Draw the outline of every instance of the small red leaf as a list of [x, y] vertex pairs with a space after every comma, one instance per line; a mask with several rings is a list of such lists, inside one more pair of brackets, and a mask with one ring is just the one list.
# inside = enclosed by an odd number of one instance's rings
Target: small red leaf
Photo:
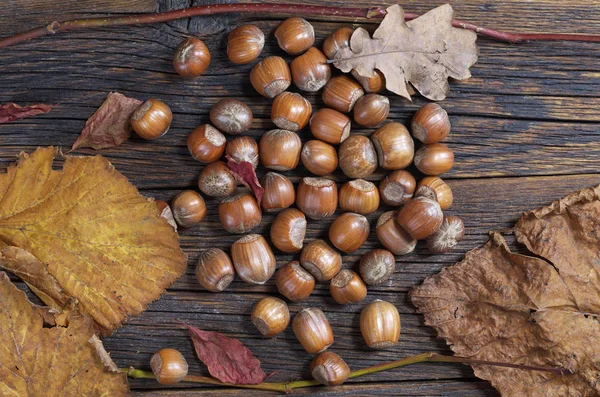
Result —
[[198, 357], [208, 368], [210, 375], [223, 382], [234, 384], [255, 384], [262, 383], [267, 377], [260, 366], [260, 361], [254, 357], [250, 350], [242, 344], [239, 340], [227, 337], [219, 333], [210, 331], [204, 331], [195, 327], [182, 323], [189, 331]]
[[259, 206], [260, 206], [262, 198], [264, 194], [264, 189], [261, 185], [257, 177], [255, 170], [250, 162], [244, 161], [239, 162], [226, 155], [227, 166], [228, 166], [234, 176], [242, 183], [251, 190], [254, 195]]
[[110, 92], [104, 102], [100, 107], [87, 121], [80, 135], [74, 143], [71, 150], [75, 150], [80, 147], [89, 147], [97, 150], [105, 148], [118, 146], [130, 136], [129, 120], [133, 112], [142, 102], [134, 98], [130, 98], [116, 92]]
[[27, 117], [46, 113], [51, 110], [51, 106], [44, 104], [39, 104], [24, 106], [20, 106], [14, 103], [8, 103], [4, 105], [0, 105], [0, 124], [9, 122]]

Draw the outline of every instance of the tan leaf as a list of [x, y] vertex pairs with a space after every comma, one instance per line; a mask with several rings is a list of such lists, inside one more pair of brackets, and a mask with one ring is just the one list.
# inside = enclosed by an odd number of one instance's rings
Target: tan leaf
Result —
[[372, 77], [374, 68], [380, 70], [385, 76], [387, 89], [410, 100], [410, 95], [407, 89], [408, 82], [424, 96], [432, 100], [443, 100], [449, 92], [448, 77], [463, 81], [471, 76], [469, 68], [477, 61], [478, 49], [475, 43], [477, 36], [474, 32], [451, 26], [454, 15], [452, 7], [447, 4], [438, 7], [411, 21], [405, 22], [403, 9], [398, 5], [393, 5], [387, 8], [385, 17], [371, 39], [368, 32], [362, 28], [356, 29], [351, 38], [350, 49], [346, 47], [336, 52], [334, 65], [346, 73], [354, 69], [361, 76]]
[[516, 237], [541, 258], [511, 253], [503, 237], [494, 233], [491, 240], [484, 246], [467, 253], [464, 260], [427, 279], [410, 293], [413, 303], [424, 314], [426, 324], [434, 327], [458, 355], [477, 359], [501, 361], [527, 365], [564, 367], [573, 374], [558, 376], [545, 372], [520, 370], [479, 365], [474, 367], [476, 376], [490, 381], [503, 395], [512, 397], [525, 396], [565, 397], [572, 396], [599, 396], [600, 389], [600, 186], [572, 194], [549, 206], [524, 214], [515, 227]]
[[8, 173], [0, 175], [0, 241], [4, 248], [0, 256], [0, 266], [21, 276], [47, 305], [58, 308], [71, 298], [77, 301], [79, 311], [92, 317], [104, 333], [109, 333], [117, 327], [129, 316], [139, 314], [185, 271], [186, 257], [180, 250], [177, 233], [157, 212], [155, 203], [145, 198], [102, 156], [86, 157], [66, 157], [63, 170], [52, 170], [52, 163], [57, 150], [51, 147], [39, 149], [30, 155], [22, 153], [18, 163], [9, 167]]
[[73, 312], [68, 315], [68, 324], [61, 326], [46, 323], [44, 319], [52, 318], [53, 314], [47, 309], [32, 304], [23, 293], [12, 284], [4, 272], [0, 273], [0, 395], [25, 397], [50, 396], [72, 397], [89, 396], [129, 396], [130, 394], [125, 374], [107, 370], [97, 352], [101, 352], [108, 364], [115, 368], [99, 340], [91, 344], [88, 340], [94, 340], [93, 323], [89, 317]]

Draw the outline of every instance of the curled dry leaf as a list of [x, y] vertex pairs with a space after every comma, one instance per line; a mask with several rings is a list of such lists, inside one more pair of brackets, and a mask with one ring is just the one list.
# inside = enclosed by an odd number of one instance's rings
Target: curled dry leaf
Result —
[[125, 374], [118, 371], [99, 340], [95, 336], [91, 319], [76, 312], [58, 313], [54, 310], [34, 305], [27, 299], [26, 295], [12, 284], [4, 272], [0, 272], [0, 345], [2, 349], [0, 356], [0, 396], [60, 396], [69, 397], [92, 396], [129, 396], [130, 394]]
[[131, 133], [129, 121], [134, 111], [142, 102], [134, 98], [127, 97], [117, 92], [110, 92], [106, 99], [100, 107], [87, 121], [80, 135], [74, 143], [71, 149], [72, 151], [82, 147], [89, 147], [95, 149], [100, 149], [118, 146], [129, 137]]
[[145, 198], [102, 156], [86, 157], [67, 156], [62, 170], [52, 170], [52, 163], [58, 149], [50, 147], [38, 149], [30, 155], [21, 153], [18, 163], [9, 167], [7, 173], [0, 175], [0, 267], [19, 275], [48, 306], [61, 309], [68, 300], [76, 299], [79, 311], [92, 317], [103, 334], [110, 333], [128, 317], [142, 312], [150, 302], [160, 297], [164, 290], [184, 272], [187, 258], [180, 249], [177, 232], [158, 213], [154, 202]]
[[24, 106], [20, 106], [14, 103], [8, 103], [4, 105], [0, 105], [0, 124], [9, 122], [27, 117], [46, 113], [51, 110], [51, 106], [44, 104], [39, 104]]
[[189, 331], [198, 357], [208, 368], [210, 375], [223, 382], [234, 384], [256, 384], [261, 383], [265, 380], [267, 376], [260, 367], [260, 361], [254, 357], [250, 350], [237, 339], [227, 337], [219, 333], [210, 331], [205, 331], [189, 325], [183, 324]]
[[259, 181], [253, 166], [250, 162], [244, 161], [239, 162], [228, 156], [226, 156], [227, 161], [227, 165], [236, 179], [250, 189], [256, 199], [259, 207], [264, 194], [264, 190]]
[[513, 397], [538, 395], [551, 397], [598, 396], [600, 392], [600, 245], [600, 186], [574, 193], [548, 206], [524, 214], [514, 229], [518, 241], [526, 245], [537, 257], [511, 253], [502, 235], [494, 233], [491, 240], [484, 246], [467, 253], [464, 260], [427, 279], [410, 293], [413, 303], [424, 314], [426, 324], [434, 327], [458, 355], [471, 358], [528, 365], [566, 368], [572, 372], [563, 376], [537, 371], [527, 371], [478, 365], [473, 367], [476, 375], [491, 382], [503, 395]]
[[463, 81], [471, 76], [469, 68], [477, 61], [478, 50], [475, 43], [477, 36], [474, 32], [452, 26], [454, 12], [451, 6], [447, 4], [438, 7], [409, 22], [405, 22], [403, 9], [398, 5], [393, 5], [387, 8], [387, 14], [371, 38], [365, 29], [357, 28], [352, 35], [349, 48], [345, 47], [336, 53], [334, 65], [344, 72], [349, 72], [353, 69], [361, 76], [372, 77], [374, 68], [380, 70], [385, 76], [387, 89], [409, 100], [408, 82], [424, 96], [432, 100], [443, 100], [449, 92], [448, 77]]

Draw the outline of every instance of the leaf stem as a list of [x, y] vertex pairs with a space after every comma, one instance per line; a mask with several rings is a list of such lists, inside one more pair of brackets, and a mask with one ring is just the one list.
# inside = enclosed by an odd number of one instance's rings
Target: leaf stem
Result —
[[[140, 14], [135, 14], [124, 16], [111, 16], [60, 21], [54, 21], [47, 25], [0, 39], [0, 48], [6, 47], [32, 39], [67, 31], [113, 26], [152, 24], [197, 16], [230, 13], [274, 13], [309, 16], [339, 17], [352, 18], [382, 18], [386, 13], [383, 7], [360, 8], [321, 6], [306, 5], [302, 4], [264, 3], [237, 3], [233, 4], [215, 4], [198, 6], [158, 13]], [[473, 31], [484, 36], [511, 43], [520, 43], [530, 41], [565, 41], [600, 42], [600, 35], [539, 33], [513, 33], [482, 27], [466, 21], [453, 20], [453, 26]], [[405, 13], [405, 20], [411, 20], [416, 18], [420, 15], [413, 13]]]
[[[456, 363], [475, 365], [487, 365], [512, 368], [515, 369], [549, 372], [559, 376], [570, 374], [569, 370], [562, 368], [531, 366], [473, 359], [461, 357], [441, 355], [433, 352], [428, 352], [409, 357], [399, 360], [368, 367], [350, 372], [349, 378], [354, 378], [419, 363], [431, 362]], [[189, 375], [184, 378], [184, 381], [189, 382], [209, 384], [223, 386], [281, 392], [288, 393], [295, 389], [317, 386], [321, 384], [314, 380], [305, 380], [291, 381], [286, 383], [280, 382], [265, 382], [253, 385], [238, 385], [221, 382], [214, 378], [195, 375]], [[119, 369], [129, 377], [134, 378], [155, 379], [153, 372], [140, 370], [131, 367]]]

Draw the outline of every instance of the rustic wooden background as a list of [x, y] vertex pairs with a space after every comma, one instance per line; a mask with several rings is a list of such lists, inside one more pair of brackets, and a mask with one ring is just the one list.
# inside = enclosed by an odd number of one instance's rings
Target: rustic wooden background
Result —
[[[511, 45], [480, 37], [480, 57], [468, 81], [452, 83], [452, 92], [442, 104], [449, 112], [454, 130], [447, 142], [456, 152], [456, 167], [444, 177], [455, 191], [455, 205], [447, 212], [463, 217], [467, 228], [466, 237], [453, 254], [431, 256], [420, 244], [414, 254], [398, 258], [397, 271], [385, 286], [370, 289], [366, 302], [379, 298], [393, 302], [400, 310], [402, 321], [401, 343], [390, 351], [369, 351], [362, 343], [358, 327], [358, 313], [364, 304], [337, 306], [329, 296], [328, 285], [320, 284], [307, 302], [289, 305], [293, 314], [308, 305], [323, 308], [332, 324], [336, 339], [332, 348], [355, 369], [427, 351], [450, 353], [408, 301], [407, 292], [426, 277], [461, 259], [465, 252], [486, 242], [488, 230], [510, 227], [522, 211], [544, 205], [572, 191], [600, 183], [600, 44], [538, 43]], [[229, 15], [182, 20], [153, 26], [113, 28], [69, 33], [41, 39], [0, 50], [0, 102], [57, 104], [49, 114], [0, 126], [0, 166], [7, 166], [20, 151], [33, 151], [37, 146], [56, 145], [68, 150], [87, 120], [111, 90], [142, 99], [158, 97], [170, 105], [175, 115], [169, 134], [152, 143], [133, 138], [117, 148], [100, 151], [147, 196], [167, 200], [183, 189], [194, 188], [201, 166], [187, 153], [186, 136], [195, 126], [208, 121], [209, 108], [222, 97], [236, 97], [249, 102], [256, 118], [250, 134], [257, 137], [273, 126], [269, 120], [270, 100], [260, 97], [250, 86], [248, 75], [252, 65], [234, 66], [225, 58], [226, 35], [232, 28], [246, 22], [258, 24], [268, 36], [263, 55], [285, 55], [278, 48], [272, 34], [282, 15]], [[200, 251], [213, 245], [226, 249], [237, 237], [228, 235], [219, 227], [215, 200], [208, 199], [209, 215], [199, 227], [181, 231], [182, 247], [189, 256], [189, 269], [161, 298], [103, 342], [119, 367], [147, 368], [151, 353], [168, 346], [180, 349], [189, 361], [192, 373], [207, 374], [205, 367], [195, 358], [187, 333], [176, 319], [239, 338], [260, 358], [267, 373], [277, 371], [272, 380], [282, 381], [308, 377], [310, 357], [297, 343], [290, 328], [276, 339], [262, 339], [249, 322], [250, 308], [260, 297], [277, 292], [272, 281], [263, 286], [250, 286], [236, 280], [224, 294], [203, 292], [193, 275], [194, 266]], [[508, 31], [600, 33], [600, 1], [469, 0], [452, 2], [458, 18]], [[360, 378], [336, 388], [316, 388], [296, 392], [325, 396], [358, 395], [421, 396], [497, 396], [488, 383], [475, 379], [469, 367], [423, 364]], [[0, 13], [0, 35], [4, 36], [59, 18], [167, 10], [203, 3], [195, 0], [10, 0]], [[213, 61], [206, 74], [194, 81], [184, 81], [172, 71], [171, 55], [178, 42], [187, 34], [199, 34], [211, 49]], [[162, 387], [152, 380], [132, 380], [131, 387], [139, 396], [236, 395], [256, 396], [269, 394], [189, 384]], [[391, 96], [390, 119], [406, 123], [424, 100], [418, 96], [413, 103]], [[312, 18], [319, 46], [328, 33], [344, 25], [360, 26], [357, 21], [334, 18]], [[330, 220], [309, 223], [308, 240], [325, 236]], [[402, 3], [408, 11], [421, 12], [444, 2], [420, 0]], [[302, 3], [366, 6], [365, 1], [306, 1]], [[265, 215], [258, 232], [267, 233], [273, 216]], [[373, 233], [359, 255], [378, 245]], [[307, 172], [301, 166], [289, 174], [295, 182]], [[356, 265], [358, 255], [345, 255], [344, 261], [348, 267]], [[320, 95], [306, 95], [316, 107], [321, 105]], [[277, 261], [281, 264], [297, 256], [280, 254]], [[383, 208], [369, 218], [373, 224]], [[346, 179], [339, 172], [334, 176], [340, 182]], [[94, 154], [93, 150], [81, 150], [78, 154]], [[303, 141], [309, 138], [310, 132], [302, 132]], [[369, 5], [392, 4], [387, 0]], [[381, 171], [369, 179], [381, 179]]]

